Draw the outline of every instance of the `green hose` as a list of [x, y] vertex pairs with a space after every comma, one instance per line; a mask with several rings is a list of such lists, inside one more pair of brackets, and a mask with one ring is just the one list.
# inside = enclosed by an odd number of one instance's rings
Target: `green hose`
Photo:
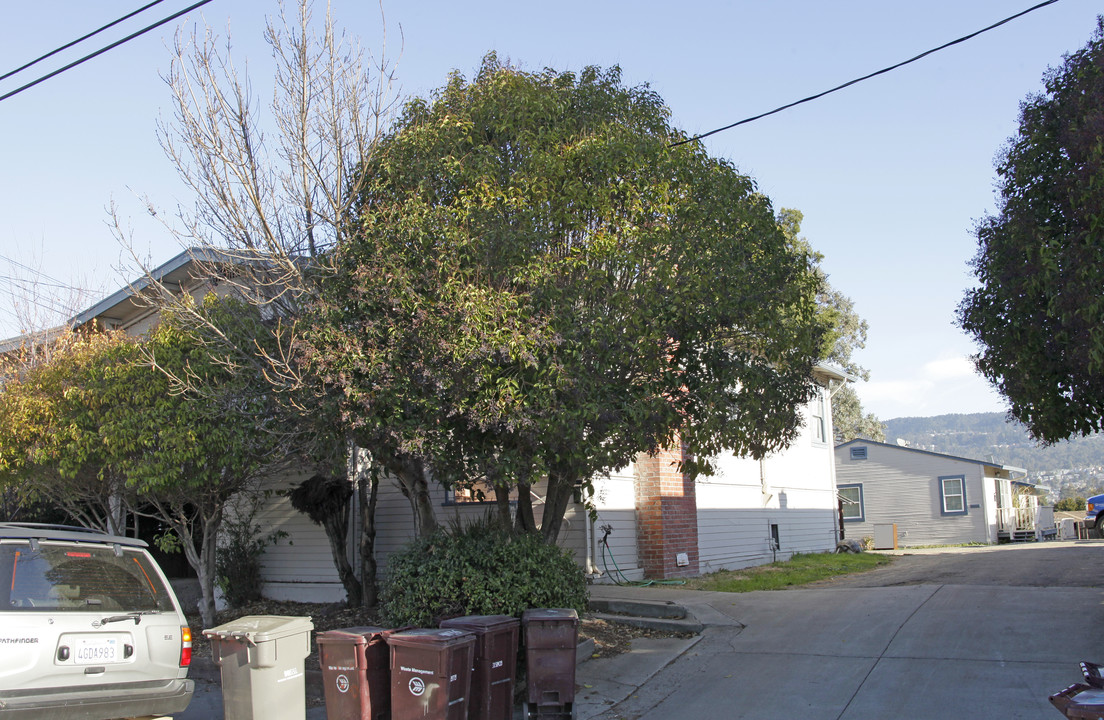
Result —
[[[654, 580], [630, 581], [623, 573], [618, 566], [614, 557], [608, 547], [608, 539], [609, 531], [607, 531], [602, 539], [603, 551], [603, 566], [607, 575], [613, 578], [615, 584], [619, 586], [623, 586], [646, 587], [654, 585], [685, 585], [685, 580]], [[622, 581], [620, 581], [610, 573], [606, 560], [607, 554], [613, 562], [616, 570]]]

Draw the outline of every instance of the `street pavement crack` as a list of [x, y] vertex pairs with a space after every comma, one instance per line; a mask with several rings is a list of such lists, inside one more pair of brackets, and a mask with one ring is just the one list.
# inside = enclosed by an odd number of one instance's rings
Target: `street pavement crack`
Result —
[[884, 659], [886, 653], [902, 630], [922, 608], [923, 608], [946, 586], [940, 585], [930, 594], [903, 620], [877, 656], [869, 669], [838, 715], [837, 720], [841, 719], [846, 713], [867, 682], [874, 671]]

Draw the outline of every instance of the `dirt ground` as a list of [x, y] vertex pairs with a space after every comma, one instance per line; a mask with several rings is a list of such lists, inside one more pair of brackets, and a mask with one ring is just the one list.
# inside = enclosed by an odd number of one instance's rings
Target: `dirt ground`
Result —
[[877, 587], [924, 584], [1048, 587], [1104, 587], [1104, 539], [1070, 541], [1056, 541], [948, 548], [904, 549], [890, 553], [897, 556], [893, 563], [867, 572], [820, 581], [802, 587]]

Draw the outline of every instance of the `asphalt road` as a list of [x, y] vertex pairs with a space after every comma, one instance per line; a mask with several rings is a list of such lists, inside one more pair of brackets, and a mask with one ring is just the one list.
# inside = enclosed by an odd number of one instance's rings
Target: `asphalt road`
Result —
[[[675, 718], [854, 720], [980, 718], [1023, 719], [1061, 717], [1046, 698], [1081, 678], [1079, 660], [1104, 661], [1104, 584], [1100, 579], [1104, 539], [988, 547], [907, 550], [889, 567], [786, 591], [727, 594], [660, 588], [595, 587], [591, 593], [599, 597], [672, 602], [687, 606], [707, 627], [694, 647], [655, 663], [661, 668], [628, 692], [593, 699], [584, 717], [605, 720], [668, 720]], [[619, 681], [619, 667], [598, 660], [585, 664], [580, 672], [595, 694]]]
[[886, 553], [898, 556], [890, 565], [873, 570], [814, 583], [806, 587], [861, 588], [927, 584], [950, 585], [1037, 587], [1104, 587], [1104, 539], [949, 548], [909, 549]]

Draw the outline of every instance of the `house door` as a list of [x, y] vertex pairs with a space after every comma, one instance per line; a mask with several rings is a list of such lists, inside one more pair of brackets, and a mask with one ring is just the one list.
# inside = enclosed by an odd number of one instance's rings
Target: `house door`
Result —
[[1010, 480], [1006, 478], [996, 478], [996, 484], [997, 488], [998, 524], [998, 530], [1012, 531], [1015, 527], [1015, 506], [1014, 497]]

